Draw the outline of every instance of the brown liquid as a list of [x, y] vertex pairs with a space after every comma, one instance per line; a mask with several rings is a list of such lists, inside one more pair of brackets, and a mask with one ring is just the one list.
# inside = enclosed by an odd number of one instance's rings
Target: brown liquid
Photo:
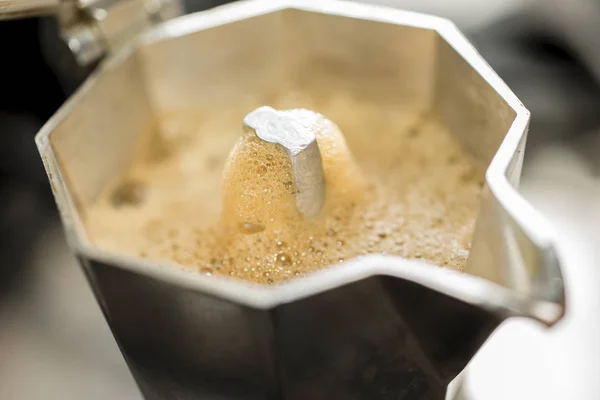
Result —
[[[133, 166], [86, 211], [86, 223], [93, 242], [102, 248], [175, 263], [209, 274], [222, 274], [262, 283], [275, 283], [369, 253], [384, 253], [425, 260], [434, 264], [460, 270], [467, 258], [483, 180], [483, 171], [462, 150], [450, 133], [431, 115], [397, 104], [378, 104], [341, 94], [311, 98], [301, 91], [259, 103], [252, 100], [216, 110], [195, 110], [164, 115], [160, 120], [159, 133], [151, 137]], [[303, 107], [319, 111], [339, 126], [342, 136], [334, 124], [321, 120], [322, 131], [318, 135], [327, 187], [327, 198], [321, 218], [306, 222], [296, 210], [289, 162], [282, 148], [262, 142], [250, 134], [242, 135], [242, 117], [263, 103], [281, 109]]]

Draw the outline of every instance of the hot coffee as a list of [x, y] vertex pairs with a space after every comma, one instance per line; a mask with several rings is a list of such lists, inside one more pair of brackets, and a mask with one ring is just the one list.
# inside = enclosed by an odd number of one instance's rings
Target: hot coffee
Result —
[[[238, 104], [220, 105], [213, 109], [191, 110], [163, 115], [147, 138], [130, 169], [115, 181], [86, 212], [86, 223], [93, 242], [104, 249], [172, 262], [208, 274], [222, 274], [261, 283], [275, 283], [369, 253], [384, 253], [426, 261], [444, 267], [461, 270], [468, 255], [484, 173], [434, 115], [399, 104], [376, 102], [348, 94], [310, 96], [305, 92], [297, 91], [273, 98], [240, 100]], [[246, 114], [263, 103], [279, 109], [303, 107], [321, 112], [297, 111], [314, 127], [319, 145], [327, 191], [324, 205], [319, 217], [307, 219], [295, 208], [296, 189], [289, 157], [281, 146], [261, 141], [251, 132], [242, 133], [241, 122]]]

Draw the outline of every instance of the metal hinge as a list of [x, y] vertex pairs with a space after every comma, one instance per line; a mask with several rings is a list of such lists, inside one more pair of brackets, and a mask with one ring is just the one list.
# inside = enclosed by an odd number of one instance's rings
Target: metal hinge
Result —
[[70, 0], [0, 0], [0, 19], [10, 19], [46, 15], [55, 15], [60, 23], [62, 36], [80, 65], [88, 65], [98, 60], [107, 54], [114, 52], [131, 39], [157, 23], [179, 16], [183, 13], [182, 0], [82, 0], [78, 1]]

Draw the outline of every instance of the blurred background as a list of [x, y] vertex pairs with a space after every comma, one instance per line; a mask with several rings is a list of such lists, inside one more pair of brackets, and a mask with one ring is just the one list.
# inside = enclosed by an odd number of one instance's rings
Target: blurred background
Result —
[[[510, 321], [495, 333], [454, 386], [458, 397], [471, 400], [519, 399], [600, 399], [600, 264], [600, 151], [600, 20], [600, 0], [378, 0], [369, 2], [440, 15], [452, 19], [533, 113], [522, 185], [523, 194], [551, 220], [559, 234], [559, 252], [564, 263], [569, 302], [566, 319], [550, 331], [524, 321]], [[50, 190], [33, 140], [34, 134], [94, 68], [79, 68], [59, 36], [56, 21], [51, 18], [0, 21], [0, 400], [75, 399], [141, 399], [100, 311], [77, 264], [66, 247]], [[188, 12], [210, 8], [226, 2], [194, 0], [185, 2]]]

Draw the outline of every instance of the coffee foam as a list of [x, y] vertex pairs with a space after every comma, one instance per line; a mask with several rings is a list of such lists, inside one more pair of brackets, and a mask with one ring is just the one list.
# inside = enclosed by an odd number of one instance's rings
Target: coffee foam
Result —
[[[398, 104], [374, 105], [353, 97], [341, 95], [314, 99], [301, 92], [298, 98], [289, 94], [273, 102], [275, 107], [282, 108], [302, 97], [302, 105], [321, 110], [341, 124], [345, 139], [337, 125], [319, 114], [296, 110], [297, 116], [314, 127], [322, 158], [327, 194], [322, 216], [307, 222], [295, 208], [295, 190], [289, 157], [281, 146], [263, 142], [252, 133], [240, 134], [243, 116], [254, 108], [255, 104], [241, 103], [223, 112], [193, 112], [164, 117], [163, 121], [182, 121], [183, 131], [176, 135], [185, 145], [169, 147], [169, 156], [149, 162], [146, 149], [130, 170], [105, 192], [86, 213], [86, 225], [94, 243], [104, 249], [131, 253], [154, 259], [171, 261], [206, 274], [222, 274], [267, 284], [275, 283], [369, 253], [386, 253], [430, 262], [442, 266], [460, 270], [466, 261], [484, 173], [461, 149], [457, 142], [432, 116], [418, 112], [398, 112]], [[145, 181], [144, 200], [136, 199], [136, 204], [115, 206], [112, 200], [116, 188]], [[192, 118], [199, 119], [196, 129], [186, 119]]]

